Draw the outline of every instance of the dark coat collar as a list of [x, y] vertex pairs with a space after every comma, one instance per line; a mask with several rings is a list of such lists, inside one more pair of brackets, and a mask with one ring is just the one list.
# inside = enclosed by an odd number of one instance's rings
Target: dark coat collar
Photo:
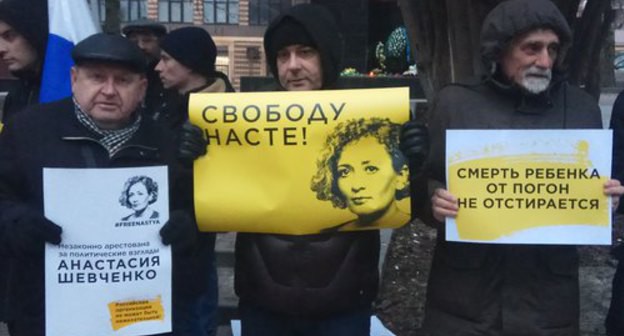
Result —
[[543, 113], [544, 108], [548, 108], [553, 106], [552, 98], [555, 91], [559, 90], [565, 82], [565, 76], [558, 72], [553, 71], [553, 76], [549, 87], [543, 92], [539, 94], [533, 94], [527, 91], [515, 84], [510, 83], [508, 80], [504, 80], [501, 74], [497, 72], [495, 75], [483, 77], [482, 81], [489, 87], [495, 91], [511, 99], [515, 102], [516, 110], [519, 112], [531, 114], [536, 114]]

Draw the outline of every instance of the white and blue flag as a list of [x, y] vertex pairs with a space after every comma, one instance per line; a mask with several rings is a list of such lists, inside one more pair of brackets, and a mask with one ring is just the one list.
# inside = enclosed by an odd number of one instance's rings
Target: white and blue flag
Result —
[[85, 0], [48, 0], [49, 30], [49, 35], [43, 70], [40, 97], [40, 102], [49, 102], [71, 96], [70, 77], [70, 69], [73, 64], [71, 56], [71, 51], [74, 45], [85, 38], [99, 31], [99, 27], [94, 20], [89, 6]]

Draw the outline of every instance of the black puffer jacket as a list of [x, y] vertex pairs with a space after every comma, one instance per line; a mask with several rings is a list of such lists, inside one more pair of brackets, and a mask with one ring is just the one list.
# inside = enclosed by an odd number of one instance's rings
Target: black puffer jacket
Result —
[[[429, 335], [468, 335], [551, 336], [560, 335], [573, 336], [579, 333], [578, 257], [575, 246], [518, 245], [504, 245], [446, 242], [444, 230], [440, 228], [429, 280], [424, 326]], [[538, 95], [526, 93], [496, 72], [482, 80], [471, 83], [449, 85], [439, 92], [430, 117], [431, 150], [428, 175], [442, 188], [445, 184], [445, 130], [450, 129], [568, 129], [601, 128], [601, 114], [596, 102], [585, 92], [568, 84], [557, 75], [548, 90]], [[532, 28], [544, 26], [551, 27], [557, 32], [569, 31], [561, 15], [548, 0], [510, 0], [491, 12], [484, 24], [483, 45], [484, 59], [494, 61], [511, 37]], [[492, 44], [491, 36], [498, 36], [498, 46]], [[489, 54], [494, 49], [500, 51]]]
[[[379, 233], [375, 231], [366, 231], [296, 236], [284, 235], [239, 233], [236, 243], [235, 288], [243, 304], [247, 302], [281, 314], [306, 317], [321, 317], [369, 306], [376, 295], [378, 285]], [[340, 51], [340, 44], [336, 34], [337, 30], [331, 19], [327, 19], [331, 14], [322, 8], [312, 5], [301, 5], [295, 7], [289, 12], [276, 19], [276, 23], [270, 26], [265, 36], [265, 47], [271, 46], [272, 33], [282, 20], [288, 17], [302, 24], [318, 46], [324, 71], [324, 88], [330, 87], [338, 77]], [[276, 76], [276, 50], [267, 50], [267, 61]]]

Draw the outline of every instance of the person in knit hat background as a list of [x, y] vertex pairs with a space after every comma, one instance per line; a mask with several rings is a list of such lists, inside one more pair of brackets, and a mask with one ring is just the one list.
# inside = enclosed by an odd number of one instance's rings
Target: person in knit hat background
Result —
[[200, 27], [184, 27], [172, 31], [161, 40], [161, 55], [160, 60], [155, 69], [158, 73], [165, 89], [177, 91], [178, 95], [172, 95], [167, 103], [160, 110], [155, 112], [155, 118], [163, 120], [172, 127], [179, 126], [188, 119], [188, 97], [190, 93], [205, 92], [233, 92], [234, 90], [227, 76], [215, 70], [215, 65], [217, 53], [217, 48], [210, 34]]
[[[217, 48], [210, 34], [198, 27], [184, 27], [172, 31], [161, 40], [161, 51], [160, 60], [154, 69], [158, 72], [165, 89], [172, 91], [167, 96], [166, 103], [154, 112], [154, 118], [168, 127], [175, 129], [188, 127], [188, 101], [190, 93], [209, 92], [234, 92], [233, 87], [225, 74], [216, 71], [215, 66]], [[203, 266], [198, 272], [208, 272], [203, 276], [207, 277], [198, 305], [187, 320], [193, 335], [215, 335], [217, 326], [218, 280], [214, 253], [215, 233], [201, 233], [201, 251], [197, 252]]]
[[40, 81], [42, 66], [45, 54], [48, 34], [47, 3], [42, 0], [2, 0], [0, 4], [0, 59], [6, 65], [13, 76], [17, 77], [19, 81], [14, 89], [10, 90], [3, 107], [2, 122], [6, 122], [10, 116], [27, 106], [38, 102], [39, 98]]

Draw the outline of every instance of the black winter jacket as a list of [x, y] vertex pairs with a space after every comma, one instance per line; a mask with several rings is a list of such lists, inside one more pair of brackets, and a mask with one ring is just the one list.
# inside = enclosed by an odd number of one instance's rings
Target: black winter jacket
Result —
[[[521, 245], [505, 245], [446, 242], [443, 225], [434, 221], [429, 224], [440, 227], [428, 285], [424, 328], [429, 335], [548, 336], [564, 335], [571, 336], [579, 334], [578, 256], [575, 246]], [[564, 50], [570, 40], [570, 30], [562, 15], [549, 0], [510, 0], [501, 3], [489, 13], [484, 22], [481, 35], [481, 54], [485, 67], [491, 71], [483, 80], [472, 83], [449, 85], [440, 91], [431, 111], [429, 128], [431, 137], [431, 147], [428, 170], [433, 185], [445, 186], [445, 131], [449, 129], [578, 129], [602, 127], [601, 114], [596, 101], [582, 90], [565, 82], [555, 67], [550, 87], [542, 94], [530, 94], [504, 78], [498, 65], [512, 38], [536, 28], [551, 28], [558, 36]]]
[[38, 82], [24, 79], [19, 79], [15, 86], [10, 89], [5, 99], [2, 112], [2, 123], [7, 123], [10, 118], [18, 112], [31, 105], [39, 103], [39, 93], [40, 87]]
[[[13, 270], [9, 285], [10, 321], [29, 331], [28, 335], [44, 335], [44, 255], [17, 259], [4, 240], [7, 236], [3, 233], [11, 223], [7, 220], [14, 216], [17, 209], [24, 206], [43, 214], [43, 194], [42, 167], [70, 168], [102, 168], [168, 165], [171, 196], [171, 210], [180, 209], [190, 202], [190, 193], [183, 190], [189, 187], [189, 176], [174, 165], [173, 146], [170, 136], [145, 117], [137, 132], [116, 154], [110, 157], [107, 150], [94, 139], [94, 135], [77, 120], [74, 111], [74, 104], [70, 98], [52, 103], [32, 106], [15, 116], [5, 127], [0, 136], [0, 253], [3, 258], [9, 258]], [[209, 283], [195, 267], [207, 264], [192, 256], [174, 256], [173, 292], [174, 302], [179, 295], [191, 296], [196, 293], [194, 287]], [[204, 282], [199, 285], [194, 282]]]
[[[579, 310], [578, 273], [578, 258], [575, 246], [558, 246], [504, 245], [446, 242], [444, 230], [440, 227], [429, 281], [424, 326], [431, 335], [521, 335], [532, 336], [577, 335]], [[535, 97], [524, 96], [514, 88], [507, 88], [489, 83], [472, 85], [451, 85], [441, 91], [432, 112], [430, 126], [431, 140], [430, 175], [442, 187], [445, 183], [445, 130], [450, 129], [558, 129], [601, 128], [600, 111], [591, 97], [581, 90], [562, 82], [552, 87], [548, 95]], [[430, 223], [438, 226], [442, 223]]]
[[[620, 92], [617, 97], [613, 105], [609, 126], [609, 128], [613, 130], [613, 153], [612, 172], [613, 178], [623, 181], [624, 177], [624, 92]], [[617, 209], [618, 213], [624, 213], [624, 203], [621, 203]]]
[[[243, 304], [247, 302], [265, 309], [289, 316], [310, 317], [323, 317], [369, 306], [376, 295], [378, 285], [379, 233], [376, 229], [371, 231], [347, 232], [296, 236], [268, 234], [239, 233], [236, 242], [235, 289]], [[314, 42], [320, 54], [323, 73], [323, 89], [333, 86], [338, 76], [340, 60], [341, 41], [336, 35], [338, 30], [329, 13], [321, 7], [305, 5], [294, 7], [288, 12], [275, 19], [267, 30], [264, 41], [268, 65], [277, 79], [276, 56], [278, 50], [273, 50], [273, 31], [286, 19], [296, 21], [304, 27]]]

